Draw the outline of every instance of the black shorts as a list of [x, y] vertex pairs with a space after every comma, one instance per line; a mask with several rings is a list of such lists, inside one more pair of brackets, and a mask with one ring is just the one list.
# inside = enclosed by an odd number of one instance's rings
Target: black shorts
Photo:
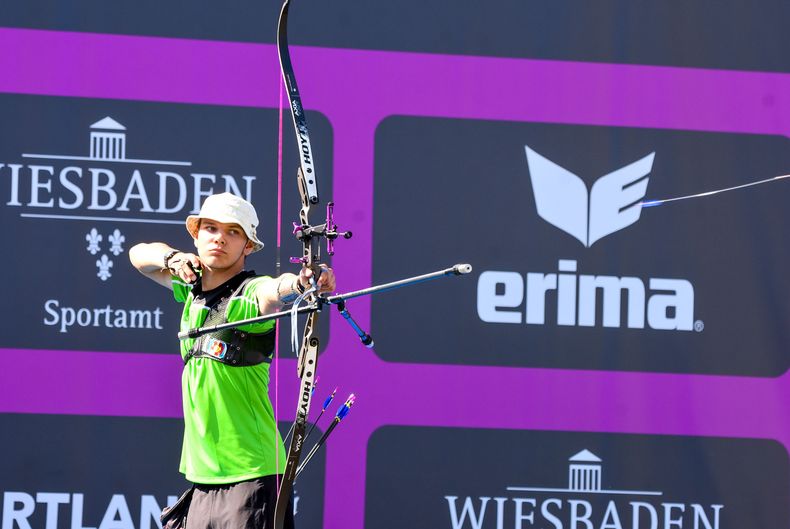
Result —
[[[186, 529], [273, 529], [277, 490], [276, 476], [266, 476], [259, 478], [231, 484], [209, 485], [195, 484], [187, 519]], [[293, 504], [291, 498], [287, 511], [284, 525], [284, 529], [294, 529]]]

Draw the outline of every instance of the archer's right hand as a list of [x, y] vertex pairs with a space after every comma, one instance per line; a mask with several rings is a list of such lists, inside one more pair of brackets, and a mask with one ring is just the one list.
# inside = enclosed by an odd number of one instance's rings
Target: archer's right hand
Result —
[[202, 265], [198, 256], [191, 253], [179, 252], [172, 257], [168, 263], [168, 269], [171, 273], [187, 283], [194, 283], [199, 277], [198, 273], [202, 269]]

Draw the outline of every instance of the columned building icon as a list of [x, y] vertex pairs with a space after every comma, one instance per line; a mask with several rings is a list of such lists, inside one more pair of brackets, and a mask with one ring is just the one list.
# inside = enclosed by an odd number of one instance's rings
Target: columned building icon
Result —
[[90, 155], [91, 159], [110, 160], [123, 160], [127, 157], [125, 151], [126, 133], [124, 132], [126, 128], [116, 121], [109, 117], [108, 116], [90, 126], [91, 132], [90, 138], [91, 144]]
[[601, 478], [602, 460], [586, 449], [569, 458], [569, 490], [588, 492], [601, 491]]

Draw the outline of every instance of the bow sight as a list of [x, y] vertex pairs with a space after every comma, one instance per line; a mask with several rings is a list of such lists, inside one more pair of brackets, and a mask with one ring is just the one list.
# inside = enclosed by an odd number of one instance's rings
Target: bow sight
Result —
[[[346, 239], [350, 239], [353, 235], [351, 231], [339, 232], [338, 227], [334, 222], [334, 203], [330, 201], [327, 205], [327, 211], [326, 222], [322, 224], [314, 226], [304, 223], [300, 224], [293, 222], [293, 234], [303, 245], [312, 246], [313, 238], [318, 238], [319, 241], [321, 237], [326, 239], [327, 256], [334, 256], [334, 240], [341, 236]], [[290, 263], [308, 265], [307, 257], [290, 257]], [[315, 244], [312, 258], [313, 262], [320, 262], [320, 245]]]

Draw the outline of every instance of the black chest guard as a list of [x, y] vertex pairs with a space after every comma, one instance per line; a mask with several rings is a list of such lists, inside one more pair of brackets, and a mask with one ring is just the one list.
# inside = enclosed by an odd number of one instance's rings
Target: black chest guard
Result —
[[[254, 334], [236, 329], [227, 329], [203, 335], [197, 338], [185, 361], [185, 365], [191, 358], [209, 358], [227, 365], [237, 367], [251, 366], [265, 362], [270, 364], [275, 342], [275, 329], [263, 334]], [[195, 287], [198, 291], [195, 297], [195, 301], [204, 300], [209, 311], [203, 325], [207, 326], [228, 323], [225, 315], [227, 307], [231, 299], [241, 294], [244, 288], [255, 276], [253, 271], [241, 273], [213, 291], [203, 294], [198, 283]]]

